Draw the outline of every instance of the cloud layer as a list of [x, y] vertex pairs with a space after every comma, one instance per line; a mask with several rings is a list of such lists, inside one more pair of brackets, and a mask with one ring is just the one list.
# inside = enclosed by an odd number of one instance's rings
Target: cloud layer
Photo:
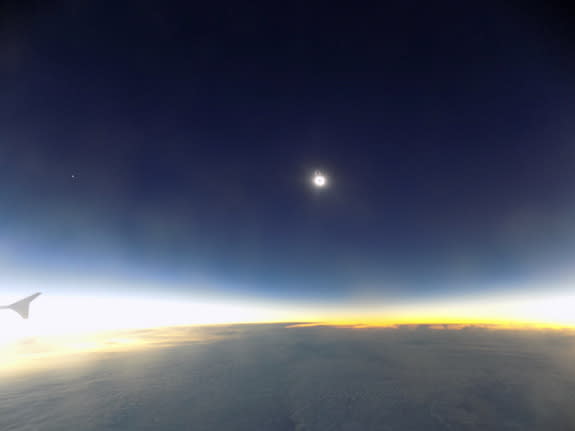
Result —
[[[396, 329], [351, 329], [327, 327], [286, 327], [282, 325], [235, 325], [126, 332], [121, 336], [144, 340], [153, 348], [120, 351], [121, 339], [107, 339], [107, 349], [78, 357], [76, 362], [42, 371], [28, 372], [3, 379], [0, 388], [0, 428], [11, 431], [76, 429], [93, 430], [191, 429], [204, 430], [409, 430], [459, 429], [463, 430], [570, 429], [574, 427], [575, 377], [572, 366], [575, 334], [557, 331], [498, 331], [469, 327], [448, 331], [422, 326], [401, 327]], [[30, 352], [39, 346], [29, 343], [18, 348]]]

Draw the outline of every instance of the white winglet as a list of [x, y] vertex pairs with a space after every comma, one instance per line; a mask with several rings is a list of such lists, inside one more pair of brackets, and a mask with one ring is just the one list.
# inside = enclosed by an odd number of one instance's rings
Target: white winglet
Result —
[[37, 293], [12, 304], [7, 306], [0, 307], [0, 309], [8, 309], [12, 310], [16, 312], [24, 319], [28, 319], [29, 315], [30, 303], [39, 296], [41, 295], [41, 293]]

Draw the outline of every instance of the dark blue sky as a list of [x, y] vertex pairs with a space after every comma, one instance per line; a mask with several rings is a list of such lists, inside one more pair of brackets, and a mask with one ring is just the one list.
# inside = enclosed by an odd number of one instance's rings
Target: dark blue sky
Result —
[[[93, 2], [59, 2], [46, 7], [16, 6], [3, 9], [0, 42], [0, 226], [3, 267], [39, 273], [156, 281], [167, 287], [207, 284], [226, 290], [276, 297], [337, 298], [356, 288], [396, 288], [405, 296], [462, 293], [562, 274], [575, 256], [575, 145], [572, 41], [559, 12], [496, 2], [412, 2], [374, 7], [295, 2], [281, 6], [268, 2], [224, 2], [194, 7], [188, 2]], [[309, 177], [318, 168], [330, 175], [331, 187], [319, 193], [310, 187]]]

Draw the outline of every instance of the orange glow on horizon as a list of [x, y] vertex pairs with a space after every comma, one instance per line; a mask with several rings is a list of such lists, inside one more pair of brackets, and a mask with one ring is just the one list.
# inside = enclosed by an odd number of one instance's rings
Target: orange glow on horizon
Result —
[[[210, 325], [281, 323], [289, 328], [324, 325], [337, 327], [366, 328], [429, 325], [432, 330], [459, 329], [468, 326], [484, 327], [491, 329], [538, 329], [575, 330], [575, 294], [571, 288], [520, 295], [495, 295], [480, 297], [378, 305], [384, 301], [323, 305], [315, 303], [302, 305], [236, 299], [202, 298], [195, 301], [157, 301], [127, 298], [78, 298], [43, 295], [32, 306], [30, 320], [23, 320], [11, 310], [0, 312], [0, 368], [5, 370], [35, 366], [45, 363], [61, 361], [63, 357], [72, 358], [85, 353], [135, 350], [158, 347], [137, 330], [152, 328], [167, 335], [166, 341], [175, 343], [187, 340], [177, 328]], [[0, 303], [10, 303], [13, 298], [0, 299]]]

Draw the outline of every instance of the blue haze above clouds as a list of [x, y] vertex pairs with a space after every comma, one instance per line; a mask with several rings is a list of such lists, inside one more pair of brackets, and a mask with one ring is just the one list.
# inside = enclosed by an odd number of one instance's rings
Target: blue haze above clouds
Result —
[[5, 431], [116, 430], [171, 430], [192, 429], [196, 431], [237, 430], [337, 430], [348, 431], [371, 430], [575, 430], [575, 371], [572, 366], [575, 335], [557, 332], [495, 331], [474, 328], [440, 331], [422, 326], [416, 329], [348, 329], [321, 327], [287, 328], [281, 325], [240, 325], [177, 329], [178, 336], [197, 341], [174, 343], [174, 338], [156, 330], [140, 332], [160, 348], [143, 352], [94, 354], [82, 364], [4, 380], [0, 383], [0, 429]]

